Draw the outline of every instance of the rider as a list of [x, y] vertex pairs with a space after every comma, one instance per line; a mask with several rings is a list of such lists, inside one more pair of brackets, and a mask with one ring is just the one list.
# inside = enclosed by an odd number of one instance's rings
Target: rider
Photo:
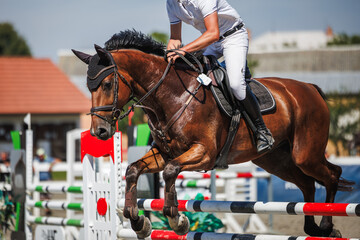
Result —
[[[235, 9], [230, 6], [226, 0], [167, 0], [167, 10], [170, 23], [171, 35], [167, 47], [168, 50], [175, 49], [184, 50], [177, 53], [185, 55], [185, 52], [194, 52], [206, 48], [203, 55], [212, 55], [218, 58], [224, 56], [231, 88], [235, 97], [243, 107], [248, 114], [255, 125], [257, 130], [255, 134], [257, 141], [257, 151], [260, 152], [271, 149], [274, 141], [271, 133], [267, 128], [264, 123], [256, 97], [254, 96], [249, 87], [246, 86], [245, 77], [246, 61], [248, 49], [248, 35], [243, 21]], [[203, 34], [191, 43], [181, 47], [181, 34], [182, 22], [190, 24]], [[169, 61], [174, 61], [180, 56], [171, 52], [167, 56]]]

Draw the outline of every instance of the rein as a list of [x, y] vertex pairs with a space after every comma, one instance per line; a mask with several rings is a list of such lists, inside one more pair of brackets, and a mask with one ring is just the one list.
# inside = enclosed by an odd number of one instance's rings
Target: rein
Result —
[[171, 62], [169, 62], [162, 76], [156, 85], [151, 89], [140, 99], [133, 104], [131, 106], [129, 110], [120, 116], [118, 118], [121, 120], [126, 117], [133, 111], [134, 111], [135, 107], [148, 109], [154, 112], [158, 120], [159, 120], [155, 112], [150, 108], [144, 106], [140, 104], [156, 90], [163, 82], [165, 78], [168, 73], [171, 66]]
[[[159, 118], [154, 110], [148, 107], [141, 105], [140, 104], [150, 95], [162, 84], [165, 78], [169, 71], [172, 64], [172, 62], [168, 62], [168, 64], [162, 76], [156, 85], [151, 89], [139, 100], [133, 104], [131, 106], [128, 111], [123, 114], [119, 116], [119, 120], [121, 120], [129, 115], [136, 107], [141, 108], [147, 109], [153, 112], [155, 115], [159, 123]], [[176, 54], [195, 71], [200, 74], [203, 73], [203, 67], [200, 62], [193, 54], [186, 52], [189, 56], [191, 56], [194, 61], [195, 61], [199, 68], [197, 68], [185, 57], [182, 54], [178, 53], [179, 50], [167, 50], [165, 54], [165, 59], [169, 52], [173, 52]], [[192, 96], [196, 94], [201, 85], [202, 84], [200, 84], [192, 95]]]

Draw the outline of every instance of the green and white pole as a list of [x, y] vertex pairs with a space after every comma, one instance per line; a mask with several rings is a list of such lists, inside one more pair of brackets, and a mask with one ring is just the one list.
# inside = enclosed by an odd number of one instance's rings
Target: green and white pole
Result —
[[75, 203], [59, 201], [29, 201], [27, 205], [30, 207], [43, 208], [43, 209], [60, 210], [67, 210], [67, 209], [71, 210], [82, 211], [83, 209], [83, 203]]
[[37, 186], [30, 186], [28, 189], [28, 190], [37, 192], [42, 193], [60, 194], [65, 193], [76, 193], [81, 194], [83, 193], [83, 189], [82, 186], [61, 186], [53, 185], [39, 185]]
[[26, 220], [30, 223], [43, 224], [49, 225], [66, 226], [83, 227], [84, 225], [84, 220], [80, 219], [70, 219], [66, 218], [50, 217], [39, 217], [31, 216]]

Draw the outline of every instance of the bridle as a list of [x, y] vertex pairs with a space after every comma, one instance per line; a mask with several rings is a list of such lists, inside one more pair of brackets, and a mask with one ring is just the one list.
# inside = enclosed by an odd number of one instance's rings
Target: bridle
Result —
[[[95, 77], [99, 76], [103, 72], [111, 68], [115, 69], [114, 70], [114, 86], [115, 84], [113, 102], [111, 105], [100, 106], [96, 107], [92, 107], [89, 114], [96, 116], [103, 120], [107, 122], [113, 127], [115, 127], [117, 121], [122, 119], [126, 117], [137, 107], [150, 110], [154, 113], [159, 123], [159, 118], [154, 110], [148, 107], [141, 105], [145, 99], [149, 97], [162, 84], [170, 69], [172, 62], [168, 62], [167, 66], [162, 76], [156, 85], [153, 86], [146, 94], [133, 104], [131, 106], [124, 114], [120, 115], [123, 109], [118, 108], [118, 96], [119, 84], [118, 77], [128, 86], [131, 92], [128, 102], [134, 99], [134, 92], [130, 84], [123, 75], [120, 74], [118, 70], [114, 60], [111, 54], [108, 54], [111, 58], [112, 65], [105, 68], [100, 71]], [[177, 113], [173, 116], [167, 124], [164, 130], [160, 128], [157, 129], [158, 136], [162, 139], [165, 144], [165, 148], [167, 152], [171, 152], [167, 145], [166, 138], [166, 134], [169, 128], [174, 124], [184, 111], [201, 86], [201, 83], [194, 91], [186, 103], [183, 107], [179, 109]], [[195, 71], [199, 73], [199, 74], [203, 72], [203, 68], [200, 62], [195, 56], [190, 53], [186, 53], [195, 61], [199, 68], [196, 67], [187, 59], [181, 54], [177, 52], [179, 50], [167, 50], [165, 56], [170, 52], [173, 52], [178, 55]], [[99, 111], [112, 112], [111, 119], [109, 119], [96, 113]]]
[[[93, 79], [97, 78], [100, 74], [109, 69], [113, 68], [114, 80], [114, 87], [115, 85], [114, 92], [113, 103], [110, 105], [100, 106], [96, 107], [92, 107], [89, 114], [98, 117], [103, 120], [107, 122], [113, 127], [116, 125], [117, 120], [121, 117], [120, 114], [122, 110], [122, 109], [118, 108], [118, 95], [119, 85], [118, 76], [124, 83], [124, 84], [128, 86], [131, 92], [128, 102], [134, 98], [133, 95], [134, 92], [130, 84], [125, 78], [123, 75], [118, 72], [117, 66], [114, 61], [111, 54], [108, 55], [112, 57], [111, 58], [113, 64], [107, 67], [102, 69]], [[111, 112], [111, 119], [108, 118], [98, 114], [95, 112], [100, 112], [98, 111]]]
[[[108, 123], [113, 127], [115, 127], [116, 123], [119, 119], [121, 120], [129, 115], [133, 111], [135, 107], [140, 107], [144, 108], [144, 106], [140, 105], [145, 99], [161, 85], [166, 76], [169, 71], [172, 62], [169, 62], [161, 78], [158, 83], [139, 100], [131, 106], [129, 110], [120, 116], [123, 109], [118, 108], [118, 98], [119, 82], [118, 78], [120, 78], [125, 85], [130, 89], [131, 93], [129, 98], [127, 102], [128, 102], [134, 99], [134, 92], [130, 84], [123, 75], [119, 73], [117, 66], [110, 52], [108, 55], [111, 59], [112, 65], [102, 69], [96, 76], [91, 79], [96, 79], [99, 75], [109, 69], [113, 68], [114, 82], [114, 87], [113, 102], [111, 105], [99, 106], [90, 108], [90, 113], [87, 114], [98, 117]], [[111, 119], [108, 118], [96, 113], [100, 111], [111, 112]]]

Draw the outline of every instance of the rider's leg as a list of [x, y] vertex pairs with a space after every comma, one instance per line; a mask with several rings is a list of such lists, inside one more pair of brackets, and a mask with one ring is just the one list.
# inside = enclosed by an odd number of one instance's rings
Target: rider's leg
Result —
[[271, 149], [273, 145], [274, 141], [274, 140], [270, 131], [267, 127], [266, 127], [261, 114], [258, 102], [255, 96], [249, 87], [247, 87], [246, 92], [246, 96], [244, 100], [240, 101], [240, 103], [247, 113], [253, 122], [256, 128], [256, 132], [254, 133], [256, 137], [257, 141], [257, 152], [261, 153], [262, 152]]
[[256, 97], [252, 94], [251, 89], [247, 87], [245, 80], [246, 62], [248, 47], [248, 36], [245, 28], [240, 29], [240, 30], [224, 39], [222, 45], [224, 49], [223, 52], [226, 64], [227, 71], [231, 87], [235, 97], [238, 99], [242, 106], [248, 114], [256, 128], [255, 134], [257, 142], [257, 151], [261, 152], [265, 150], [271, 149], [274, 140], [273, 140], [271, 132], [267, 129], [264, 123]]

